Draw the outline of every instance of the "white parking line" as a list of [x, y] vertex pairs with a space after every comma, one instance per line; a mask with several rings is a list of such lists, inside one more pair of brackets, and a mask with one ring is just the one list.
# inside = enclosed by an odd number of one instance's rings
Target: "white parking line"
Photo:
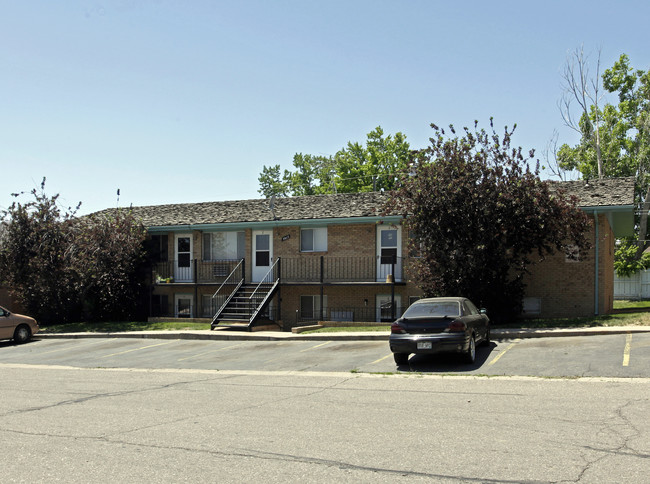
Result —
[[197, 354], [191, 355], [190, 356], [178, 359], [177, 361], [182, 361], [193, 358], [220, 351], [224, 350], [238, 347], [243, 345], [247, 342], [243, 342], [241, 343], [229, 346], [223, 348], [215, 349]]
[[300, 352], [304, 352], [309, 351], [316, 348], [321, 347], [330, 343], [332, 342], [330, 341], [326, 341], [326, 342], [313, 346], [303, 350], [300, 350]]
[[[109, 341], [113, 341], [117, 339], [117, 338], [106, 339], [100, 338], [99, 340], [93, 341], [89, 343], [86, 343], [82, 345], [77, 345], [73, 348], [79, 348], [79, 346], [83, 347], [83, 348], [97, 344]], [[50, 354], [52, 353], [64, 351], [71, 351], [71, 347], [69, 346], [65, 346], [65, 347], [43, 352], [38, 353], [40, 357], [40, 355]]]
[[124, 351], [106, 355], [105, 355], [100, 358], [107, 358], [113, 356], [121, 355], [123, 354], [148, 348], [153, 347], [170, 344], [171, 343], [177, 342], [180, 340], [173, 340], [160, 343], [145, 346]]

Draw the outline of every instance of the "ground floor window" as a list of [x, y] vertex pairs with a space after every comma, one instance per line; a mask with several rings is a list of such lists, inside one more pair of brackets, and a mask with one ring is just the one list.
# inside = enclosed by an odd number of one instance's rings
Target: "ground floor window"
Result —
[[167, 295], [159, 295], [155, 294], [151, 296], [151, 317], [162, 317], [171, 315], [169, 304], [169, 299]]
[[202, 295], [201, 300], [201, 313], [202, 317], [207, 318], [211, 318], [215, 315], [218, 308], [216, 300], [209, 294], [205, 295]]
[[322, 313], [321, 312], [321, 295], [305, 295], [300, 297], [300, 315], [301, 319], [321, 319], [321, 313], [323, 318], [327, 318], [327, 296], [323, 295]]
[[421, 296], [409, 296], [408, 299], [408, 303], [409, 307], [414, 303], [420, 299], [421, 299]]
[[[376, 295], [376, 310], [377, 312], [376, 317], [377, 321], [384, 322], [390, 322], [401, 316], [402, 312], [401, 295], [397, 294], [393, 297], [389, 294]], [[394, 305], [394, 311], [392, 310]]]

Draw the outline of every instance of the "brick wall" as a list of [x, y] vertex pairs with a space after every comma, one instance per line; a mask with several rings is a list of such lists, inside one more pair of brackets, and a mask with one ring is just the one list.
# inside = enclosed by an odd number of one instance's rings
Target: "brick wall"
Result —
[[599, 247], [598, 262], [599, 301], [598, 314], [606, 314], [612, 311], [613, 303], [613, 284], [614, 236], [606, 216], [598, 215], [598, 244], [596, 244], [596, 231], [593, 217], [588, 236], [593, 248], [581, 255], [580, 261], [569, 261], [563, 253], [555, 253], [531, 268], [531, 274], [525, 277], [526, 289], [526, 297], [538, 299], [541, 303], [541, 314], [530, 314], [526, 316], [547, 318], [564, 317], [586, 317], [594, 315], [596, 311], [595, 304], [596, 264], [595, 255], [596, 247]]
[[[391, 293], [391, 284], [381, 284], [327, 285], [323, 286], [323, 295], [327, 297], [327, 305], [330, 310], [341, 311], [351, 311], [355, 321], [376, 321], [377, 295], [389, 297]], [[281, 317], [286, 327], [295, 326], [299, 316], [296, 312], [300, 310], [300, 296], [320, 296], [321, 285], [291, 285], [281, 287]], [[411, 284], [395, 284], [395, 291], [396, 304], [405, 309], [408, 305], [410, 296], [421, 297], [420, 291]]]
[[[581, 255], [580, 262], [567, 261], [564, 254], [554, 254], [531, 268], [531, 274], [525, 277], [527, 297], [538, 299], [541, 303], [541, 313], [528, 316], [551, 318], [561, 317], [592, 316], [595, 312], [595, 226], [593, 220], [588, 236], [594, 248]], [[322, 255], [341, 257], [375, 257], [377, 252], [377, 224], [328, 225], [327, 252], [300, 252], [300, 226], [272, 228], [274, 258], [308, 257], [318, 258]], [[598, 215], [598, 245], [600, 249], [598, 263], [599, 277], [598, 314], [610, 313], [613, 307], [614, 255], [614, 237], [606, 215]], [[390, 294], [390, 284], [366, 284], [326, 285], [323, 292], [328, 296], [328, 308], [342, 307], [359, 308], [361, 312], [376, 306], [376, 295], [381, 294]], [[320, 285], [292, 285], [282, 287], [281, 319], [291, 322], [295, 321], [301, 295], [320, 295]], [[410, 296], [420, 296], [420, 291], [411, 284], [395, 284], [395, 294], [401, 297], [401, 305], [406, 308]], [[246, 229], [246, 279], [251, 280], [252, 229]], [[172, 303], [174, 293], [194, 293], [194, 289], [187, 288], [157, 287], [155, 294], [167, 293]], [[194, 257], [199, 260], [202, 256], [202, 232], [193, 230]], [[198, 308], [201, 303], [201, 294], [212, 294], [217, 287], [199, 287], [194, 305]], [[175, 236], [169, 233], [169, 260], [175, 259]], [[402, 257], [408, 254], [408, 234], [402, 229]], [[273, 304], [277, 308], [277, 297]]]

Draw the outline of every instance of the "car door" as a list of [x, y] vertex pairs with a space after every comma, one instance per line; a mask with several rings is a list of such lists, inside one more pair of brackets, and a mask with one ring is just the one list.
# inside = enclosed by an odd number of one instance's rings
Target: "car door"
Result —
[[484, 314], [482, 314], [470, 300], [465, 300], [465, 306], [468, 312], [472, 317], [472, 325], [474, 326], [474, 330], [481, 340], [486, 339], [488, 330], [488, 317]]
[[463, 305], [464, 307], [464, 312], [466, 316], [466, 324], [472, 327], [477, 336], [477, 340], [484, 340], [487, 336], [487, 317], [479, 312], [475, 305], [470, 300], [465, 300]]
[[4, 308], [0, 307], [0, 339], [8, 339], [13, 337], [14, 328], [14, 324], [11, 317], [9, 315], [10, 313]]

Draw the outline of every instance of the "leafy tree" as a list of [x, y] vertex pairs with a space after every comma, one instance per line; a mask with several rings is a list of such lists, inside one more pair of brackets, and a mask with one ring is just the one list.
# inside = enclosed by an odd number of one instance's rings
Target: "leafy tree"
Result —
[[644, 252], [641, 257], [637, 257], [637, 250], [638, 250], [636, 238], [629, 237], [618, 241], [615, 254], [614, 268], [618, 277], [629, 277], [642, 270], [650, 268], [650, 254]]
[[524, 293], [523, 276], [531, 265], [557, 250], [568, 252], [570, 245], [578, 246], [583, 254], [590, 246], [585, 235], [589, 222], [587, 217], [576, 205], [576, 201], [539, 178], [539, 166], [532, 172], [528, 166], [534, 154], [524, 157], [520, 148], [511, 148], [512, 130], [505, 129], [501, 137], [495, 132], [491, 121], [491, 132], [478, 129], [476, 123], [473, 131], [466, 128], [460, 137], [450, 125], [453, 136], [447, 136], [444, 130], [432, 125], [435, 132], [430, 146], [417, 153], [415, 176], [404, 175], [401, 185], [390, 198], [387, 209], [404, 215], [406, 227], [411, 235], [412, 249], [419, 249], [422, 257], [415, 259], [411, 274], [426, 296], [465, 296], [486, 307], [498, 318], [519, 314]]
[[26, 309], [40, 321], [48, 323], [58, 319], [68, 321], [78, 317], [77, 304], [71, 304], [76, 298], [75, 288], [78, 282], [68, 249], [71, 236], [70, 227], [74, 213], [69, 210], [62, 211], [58, 205], [58, 195], [51, 197], [46, 196], [44, 192], [45, 178], [40, 191], [32, 189], [33, 201], [23, 204], [15, 202], [3, 213], [3, 223], [2, 240], [0, 244], [0, 270], [3, 280]]
[[[644, 250], [650, 246], [647, 235], [647, 215], [650, 208], [650, 71], [636, 70], [631, 67], [628, 56], [623, 53], [612, 67], [604, 71], [602, 78], [603, 87], [608, 93], [617, 94], [618, 104], [606, 103], [601, 109], [596, 102], [588, 106], [583, 112], [578, 125], [581, 138], [576, 146], [562, 145], [557, 153], [560, 166], [567, 169], [578, 169], [584, 178], [593, 178], [599, 175], [598, 164], [598, 152], [602, 156], [602, 176], [636, 176], [636, 201], [643, 206], [642, 214], [638, 219], [638, 236], [635, 260], [639, 260]], [[636, 271], [642, 265], [634, 264], [625, 269], [625, 261], [630, 261], [628, 242], [619, 248], [627, 247], [624, 252], [617, 252], [616, 257], [619, 275]], [[599, 141], [599, 150], [593, 142], [597, 133]], [[594, 80], [593, 85], [601, 80]]]
[[58, 195], [50, 197], [44, 193], [45, 178], [39, 190], [31, 190], [34, 200], [26, 203], [14, 202], [2, 215], [2, 238], [0, 242], [0, 272], [3, 276], [3, 281], [33, 316], [43, 323], [68, 322], [84, 318], [90, 321], [126, 317], [134, 313], [144, 281], [144, 240], [146, 233], [142, 226], [128, 211], [118, 210], [111, 216], [75, 217], [76, 210], [62, 209], [58, 206]]
[[133, 316], [139, 305], [143, 300], [147, 268], [144, 245], [146, 231], [142, 224], [127, 209], [117, 209], [102, 215], [97, 214], [77, 219], [73, 225], [72, 243], [69, 249], [72, 255], [73, 266], [80, 282], [77, 288], [83, 312], [82, 316], [87, 320], [123, 320]]
[[293, 161], [294, 171], [286, 170], [281, 173], [280, 165], [264, 166], [259, 178], [260, 186], [258, 192], [267, 197], [272, 195], [285, 196], [293, 196], [336, 193], [364, 192], [382, 189], [393, 189], [398, 175], [408, 164], [410, 148], [405, 135], [398, 132], [393, 136], [389, 135], [385, 136], [382, 128], [378, 127], [368, 134], [365, 146], [356, 142], [350, 142], [333, 156], [312, 155], [299, 153], [295, 154]]

